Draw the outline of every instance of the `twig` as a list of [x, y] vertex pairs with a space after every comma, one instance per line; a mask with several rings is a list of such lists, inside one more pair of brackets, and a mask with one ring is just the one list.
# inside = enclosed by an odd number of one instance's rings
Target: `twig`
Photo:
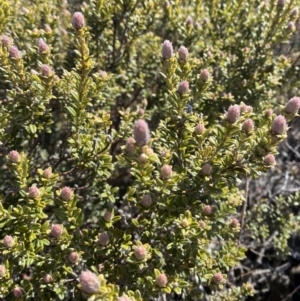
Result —
[[283, 301], [287, 301], [300, 289], [300, 285], [299, 285], [289, 294], [288, 295], [285, 299], [281, 300]]
[[240, 245], [241, 242], [242, 232], [245, 220], [245, 215], [247, 207], [248, 198], [249, 188], [250, 179], [247, 174], [246, 179], [246, 183], [245, 196], [245, 200], [244, 200], [242, 209], [241, 218], [240, 229], [241, 227], [238, 243]]

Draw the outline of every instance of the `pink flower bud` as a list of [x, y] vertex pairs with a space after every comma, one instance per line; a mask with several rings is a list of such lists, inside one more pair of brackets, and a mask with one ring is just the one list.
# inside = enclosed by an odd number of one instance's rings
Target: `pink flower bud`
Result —
[[22, 54], [21, 53], [16, 46], [12, 46], [10, 47], [9, 48], [9, 57], [12, 59], [20, 59], [22, 58]]
[[203, 25], [205, 26], [209, 24], [209, 18], [205, 17], [203, 20]]
[[294, 32], [296, 30], [296, 26], [294, 22], [292, 21], [290, 21], [287, 26], [288, 30]]
[[204, 83], [208, 81], [210, 77], [210, 74], [208, 70], [207, 69], [203, 69], [200, 74], [200, 81], [204, 82]]
[[254, 127], [254, 123], [252, 119], [247, 119], [243, 122], [242, 126], [242, 130], [247, 133], [251, 132], [252, 130], [253, 132]]
[[199, 123], [195, 128], [195, 132], [197, 135], [201, 135], [205, 132], [205, 128], [203, 124]]
[[299, 12], [299, 10], [297, 7], [293, 9], [291, 14], [292, 14], [293, 17], [297, 17]]
[[265, 117], [268, 118], [272, 117], [273, 113], [273, 110], [271, 109], [267, 109], [265, 112]]
[[5, 275], [6, 271], [6, 269], [4, 265], [0, 265], [0, 277], [3, 277]]
[[111, 222], [114, 216], [112, 213], [113, 212], [107, 211], [106, 211], [103, 217], [106, 222]]
[[135, 140], [131, 137], [127, 139], [126, 146], [126, 152], [130, 154], [133, 154], [135, 151]]
[[138, 162], [142, 164], [145, 164], [148, 160], [148, 156], [147, 155], [143, 153], [143, 154], [140, 155], [138, 159]]
[[2, 35], [0, 39], [1, 39], [1, 44], [5, 47], [9, 47], [12, 43], [11, 39], [6, 35]]
[[15, 287], [13, 290], [13, 294], [16, 298], [20, 298], [23, 294], [23, 290], [19, 287]]
[[9, 248], [13, 247], [15, 243], [13, 237], [9, 235], [6, 235], [3, 240], [3, 245], [8, 248]]
[[28, 193], [29, 198], [35, 199], [39, 197], [40, 195], [40, 190], [34, 185], [33, 185], [29, 188]]
[[52, 31], [51, 27], [47, 24], [46, 24], [44, 28], [47, 33], [51, 33]]
[[281, 8], [284, 7], [285, 3], [285, 0], [278, 0], [277, 2], [277, 6]]
[[166, 275], [165, 274], [161, 274], [157, 276], [156, 281], [156, 285], [160, 287], [165, 287], [167, 284], [168, 280]]
[[44, 275], [43, 279], [46, 284], [53, 282], [52, 281], [52, 276], [49, 274], [45, 274], [47, 275]]
[[19, 153], [20, 152], [18, 152], [14, 150], [10, 152], [8, 156], [10, 161], [14, 163], [19, 163], [21, 161], [21, 157]]
[[191, 16], [188, 16], [186, 20], [186, 25], [189, 27], [193, 25], [193, 20]]
[[292, 98], [291, 98], [288, 102], [285, 107], [285, 112], [288, 114], [294, 115], [298, 113], [300, 106], [300, 98], [298, 97], [294, 97]]
[[66, 186], [67, 187], [65, 187], [61, 190], [60, 197], [63, 201], [68, 201], [72, 199], [73, 198], [73, 194], [74, 194], [72, 189], [71, 188]]
[[134, 138], [138, 146], [142, 146], [146, 145], [149, 141], [150, 137], [150, 133], [148, 125], [146, 121], [141, 119], [140, 119], [136, 121], [134, 125]]
[[133, 300], [128, 297], [129, 296], [123, 295], [122, 297], [118, 297], [118, 301], [131, 301]]
[[239, 119], [240, 115], [240, 107], [237, 105], [231, 105], [228, 109], [227, 116], [226, 114], [227, 121], [231, 124], [233, 124]]
[[53, 72], [50, 66], [48, 65], [42, 65], [41, 70], [42, 76], [46, 77], [50, 77], [53, 73]]
[[173, 48], [172, 44], [169, 40], [165, 40], [162, 45], [162, 55], [163, 59], [168, 59], [172, 58], [173, 54]]
[[281, 115], [280, 115], [276, 117], [275, 118], [271, 126], [271, 131], [273, 135], [281, 135], [285, 133], [287, 128], [287, 125], [285, 117]]
[[230, 226], [233, 228], [238, 228], [240, 225], [239, 221], [237, 220], [239, 219], [233, 218], [230, 223]]
[[189, 57], [189, 53], [187, 48], [185, 46], [181, 46], [178, 51], [178, 55], [179, 59], [185, 62], [187, 61]]
[[268, 154], [264, 159], [264, 163], [269, 166], [272, 166], [276, 164], [276, 160], [274, 155], [272, 154]]
[[79, 277], [80, 284], [83, 291], [89, 294], [94, 294], [98, 292], [100, 288], [100, 281], [96, 274], [93, 273], [89, 271], [82, 271]]
[[99, 72], [99, 76], [103, 79], [107, 77], [107, 72], [102, 70]]
[[83, 14], [80, 12], [75, 12], [73, 15], [72, 20], [72, 24], [73, 28], [77, 31], [81, 30], [85, 25], [85, 20]]
[[104, 232], [99, 235], [99, 239], [98, 240], [100, 245], [103, 246], [107, 246], [109, 243], [110, 239], [107, 233], [108, 232]]
[[50, 179], [52, 176], [53, 175], [50, 167], [46, 169], [43, 171], [43, 177], [47, 179]]
[[182, 81], [178, 86], [177, 92], [181, 95], [186, 94], [189, 92], [189, 83], [186, 81]]
[[163, 167], [161, 169], [161, 175], [163, 179], [170, 179], [172, 176], [172, 166], [168, 165], [163, 165]]
[[211, 215], [212, 213], [212, 207], [210, 205], [206, 205], [203, 209], [203, 214], [207, 216]]
[[52, 237], [56, 238], [60, 238], [63, 232], [63, 228], [62, 225], [58, 224], [53, 224], [51, 230], [52, 231], [50, 233]]
[[147, 208], [151, 206], [152, 202], [152, 199], [150, 195], [146, 194], [145, 194], [142, 199], [141, 202], [142, 205]]
[[71, 252], [68, 256], [68, 261], [73, 264], [77, 262], [79, 258], [79, 254], [78, 253], [74, 251], [75, 252]]
[[200, 24], [197, 20], [194, 24], [194, 28], [197, 30], [200, 28]]
[[143, 246], [138, 246], [134, 248], [134, 254], [136, 259], [139, 260], [143, 260], [145, 259], [147, 255], [147, 251], [145, 247]]
[[46, 43], [42, 38], [39, 38], [37, 45], [38, 47], [38, 51], [42, 53], [50, 52], [49, 51], [49, 47]]
[[199, 226], [203, 229], [207, 228], [206, 227], [206, 223], [204, 221], [200, 221], [199, 224]]
[[205, 163], [202, 167], [202, 174], [206, 176], [209, 176], [212, 172], [212, 167], [209, 163]]
[[138, 114], [139, 118], [142, 118], [143, 117], [145, 113], [144, 109], [139, 109]]
[[213, 283], [219, 285], [217, 284], [221, 284], [222, 283], [224, 279], [223, 280], [223, 275], [221, 273], [217, 273], [213, 276], [212, 281]]

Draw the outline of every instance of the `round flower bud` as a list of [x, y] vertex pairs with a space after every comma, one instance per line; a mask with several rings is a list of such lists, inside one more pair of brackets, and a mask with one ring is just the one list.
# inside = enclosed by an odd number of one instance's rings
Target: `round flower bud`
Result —
[[203, 69], [200, 74], [200, 81], [204, 82], [204, 83], [208, 81], [210, 77], [210, 74], [208, 70], [207, 69]]
[[107, 72], [102, 70], [99, 72], [99, 76], [103, 79], [107, 77]]
[[185, 218], [182, 220], [181, 221], [180, 225], [184, 228], [185, 228], [189, 226], [189, 221]]
[[85, 20], [83, 14], [80, 12], [75, 12], [73, 15], [72, 20], [72, 24], [73, 28], [77, 31], [81, 30], [85, 25]]
[[202, 167], [202, 174], [206, 176], [209, 176], [212, 172], [212, 167], [209, 163], [205, 163]]
[[15, 243], [13, 237], [9, 235], [6, 235], [3, 240], [3, 245], [8, 248], [9, 248], [13, 247]]
[[277, 2], [277, 6], [281, 8], [284, 7], [285, 3], [285, 0], [278, 0]]
[[50, 233], [52, 237], [57, 238], [61, 237], [62, 233], [63, 233], [63, 229], [62, 225], [58, 224], [53, 224], [51, 228], [51, 232]]
[[199, 226], [203, 229], [207, 228], [206, 227], [206, 223], [204, 221], [200, 221], [199, 224]]
[[273, 110], [271, 109], [267, 109], [265, 112], [265, 117], [268, 118], [272, 117], [273, 113]]
[[197, 20], [194, 24], [194, 28], [197, 30], [200, 28], [200, 24]]
[[6, 269], [4, 265], [0, 265], [0, 277], [3, 277], [5, 275], [6, 271]]
[[142, 118], [143, 117], [145, 113], [144, 109], [139, 109], [138, 114], [139, 118]]
[[53, 175], [50, 167], [46, 169], [43, 171], [43, 177], [47, 179], [50, 179], [52, 176]]
[[227, 121], [231, 124], [233, 124], [237, 121], [240, 116], [240, 106], [236, 105], [231, 105], [228, 109], [228, 111], [226, 117]]
[[63, 201], [68, 201], [72, 199], [73, 197], [73, 190], [69, 187], [65, 187], [61, 190], [60, 197]]
[[29, 188], [28, 193], [29, 198], [35, 199], [39, 197], [40, 195], [40, 190], [34, 185], [33, 185]]
[[148, 157], [153, 155], [154, 154], [154, 150], [151, 148], [147, 146], [144, 146], [142, 150], [144, 154], [148, 156]]
[[168, 165], [164, 165], [161, 169], [161, 175], [163, 179], [170, 179], [172, 176], [172, 166]]
[[145, 194], [142, 199], [141, 202], [142, 205], [147, 208], [151, 206], [152, 202], [152, 199], [150, 195], [146, 194]]
[[281, 135], [285, 133], [287, 128], [287, 125], [285, 117], [281, 115], [280, 115], [276, 117], [275, 118], [271, 126], [271, 131], [273, 135]]
[[147, 255], [147, 251], [145, 247], [143, 246], [138, 246], [134, 248], [134, 255], [137, 260], [143, 260], [145, 259]]
[[168, 280], [166, 275], [165, 274], [161, 274], [157, 276], [156, 281], [156, 285], [160, 287], [165, 287], [167, 284]]
[[43, 279], [46, 284], [53, 282], [52, 281], [52, 276], [49, 274], [45, 274], [47, 275], [44, 275]]
[[107, 232], [104, 232], [99, 235], [99, 240], [98, 238], [99, 243], [101, 246], [105, 246], [108, 245], [108, 244], [110, 240], [109, 236], [108, 236]]
[[126, 144], [126, 152], [130, 154], [134, 153], [135, 151], [135, 140], [131, 137], [127, 139]]
[[14, 150], [10, 152], [8, 156], [10, 161], [14, 163], [19, 163], [21, 161], [21, 157], [19, 153], [20, 152], [18, 152]]
[[221, 284], [222, 283], [224, 279], [223, 280], [223, 275], [221, 273], [217, 273], [213, 276], [212, 281], [213, 283], [219, 285], [217, 284]]
[[186, 20], [186, 25], [189, 27], [193, 25], [193, 20], [191, 16], [188, 16]]
[[89, 271], [82, 271], [79, 277], [80, 284], [83, 291], [89, 294], [94, 294], [98, 292], [100, 288], [100, 281], [96, 274], [93, 273]]
[[247, 119], [243, 122], [242, 126], [242, 130], [247, 133], [251, 132], [252, 130], [253, 132], [254, 127], [254, 123], [252, 119]]
[[187, 48], [185, 46], [181, 46], [178, 51], [178, 55], [179, 59], [185, 62], [187, 61], [189, 57], [189, 53]]
[[298, 97], [294, 97], [292, 98], [291, 98], [288, 102], [285, 107], [285, 112], [288, 114], [294, 115], [298, 113], [300, 106], [300, 98]]
[[189, 92], [189, 83], [186, 81], [182, 81], [178, 86], [177, 92], [181, 95], [186, 94]]
[[106, 211], [103, 217], [106, 222], [111, 222], [114, 216], [112, 213], [113, 212], [107, 211]]
[[79, 254], [78, 253], [74, 251], [75, 252], [71, 252], [68, 256], [68, 261], [73, 264], [77, 262], [79, 258]]
[[38, 47], [38, 51], [42, 53], [50, 52], [49, 51], [49, 47], [46, 43], [42, 38], [39, 38], [37, 45]]
[[51, 33], [52, 31], [51, 27], [47, 24], [46, 24], [44, 28], [44, 29], [46, 33]]
[[139, 157], [138, 159], [139, 163], [144, 164], [148, 161], [148, 156], [146, 154], [142, 153]]
[[197, 135], [201, 135], [205, 132], [205, 128], [203, 124], [199, 123], [195, 128], [195, 132]]
[[140, 119], [136, 121], [134, 125], [134, 138], [138, 146], [142, 146], [146, 145], [149, 141], [150, 137], [150, 133], [148, 125], [146, 121], [141, 119]]
[[294, 32], [296, 30], [296, 26], [294, 22], [292, 21], [290, 21], [287, 26], [288, 30]]
[[118, 297], [118, 301], [131, 301], [133, 300], [128, 297], [129, 296], [123, 295], [122, 297]]
[[207, 216], [211, 215], [212, 213], [212, 207], [210, 205], [206, 205], [203, 209], [203, 214]]
[[293, 17], [297, 17], [299, 12], [299, 10], [297, 7], [293, 9], [291, 14]]
[[165, 40], [162, 45], [162, 55], [163, 59], [168, 59], [172, 58], [173, 54], [173, 48], [172, 44], [169, 40]]
[[239, 219], [233, 218], [230, 223], [230, 226], [233, 228], [238, 228], [240, 225], [239, 221], [237, 220]]
[[46, 77], [50, 77], [53, 73], [53, 72], [50, 66], [48, 65], [42, 65], [41, 70], [42, 76]]
[[9, 47], [12, 43], [11, 39], [6, 35], [2, 35], [0, 39], [1, 39], [1, 44], [6, 47]]
[[20, 298], [23, 294], [23, 290], [19, 287], [15, 287], [13, 290], [13, 294], [16, 298]]
[[268, 154], [264, 159], [264, 163], [269, 166], [272, 166], [276, 164], [276, 160], [274, 155], [272, 154]]
[[203, 20], [203, 24], [204, 26], [209, 24], [209, 20], [206, 16]]
[[20, 59], [22, 58], [22, 54], [21, 53], [16, 46], [12, 46], [10, 47], [9, 48], [9, 57], [12, 59]]

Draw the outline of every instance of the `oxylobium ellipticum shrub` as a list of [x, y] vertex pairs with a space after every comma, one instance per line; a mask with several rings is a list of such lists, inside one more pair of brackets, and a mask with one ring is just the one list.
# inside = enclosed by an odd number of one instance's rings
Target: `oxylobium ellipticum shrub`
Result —
[[[276, 147], [286, 136], [289, 122], [298, 114], [300, 99], [295, 96], [285, 104], [277, 104], [279, 88], [291, 63], [288, 58], [274, 56], [273, 48], [292, 36], [298, 16], [299, 1], [217, 1], [91, 0], [80, 4], [63, 1], [18, 1], [0, 0], [0, 89], [1, 104], [0, 111], [1, 171], [0, 236], [2, 240], [0, 262], [0, 295], [3, 300], [113, 300], [126, 301], [157, 300], [172, 293], [181, 294], [185, 300], [242, 300], [255, 293], [252, 283], [235, 283], [231, 276], [233, 270], [245, 257], [242, 232], [246, 227], [258, 238], [263, 217], [260, 208], [251, 210], [251, 224], [246, 225], [245, 193], [238, 188], [243, 179], [258, 176], [276, 164]], [[283, 252], [286, 248], [285, 239], [298, 228], [297, 218], [291, 214], [280, 226], [281, 243], [276, 247]], [[255, 225], [256, 210], [260, 219]]]

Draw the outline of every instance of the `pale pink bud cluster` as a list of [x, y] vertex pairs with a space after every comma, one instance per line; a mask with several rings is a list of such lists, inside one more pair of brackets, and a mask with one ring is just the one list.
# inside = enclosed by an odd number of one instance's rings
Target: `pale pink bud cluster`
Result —
[[3, 240], [3, 245], [8, 248], [9, 248], [13, 247], [15, 243], [13, 237], [9, 235], [6, 235]]
[[143, 117], [145, 113], [144, 109], [140, 108], [138, 112], [139, 119], [140, 118], [142, 118]]
[[42, 76], [46, 77], [50, 77], [53, 73], [53, 72], [50, 66], [45, 64], [46, 65], [42, 65], [41, 70]]
[[180, 93], [180, 95], [187, 94], [189, 91], [189, 83], [185, 80], [183, 81], [180, 83], [179, 83], [177, 91], [179, 95]]
[[206, 205], [203, 209], [203, 214], [208, 216], [212, 214], [212, 207], [210, 205]]
[[52, 276], [49, 274], [45, 274], [47, 275], [44, 275], [43, 279], [46, 284], [53, 282], [52, 281]]
[[16, 298], [20, 298], [23, 294], [23, 292], [22, 288], [18, 287], [15, 287], [13, 290], [13, 294]]
[[247, 133], [251, 132], [252, 130], [253, 132], [254, 127], [254, 123], [252, 119], [247, 119], [243, 122], [242, 126], [242, 130]]
[[134, 125], [134, 138], [138, 146], [142, 146], [146, 145], [149, 141], [150, 137], [150, 133], [148, 125], [146, 121], [142, 119], [140, 119], [136, 121]]
[[200, 74], [200, 81], [201, 81], [205, 83], [209, 80], [210, 76], [210, 74], [208, 70], [207, 69], [203, 69]]
[[93, 273], [89, 271], [82, 271], [79, 277], [80, 284], [83, 291], [89, 294], [94, 294], [98, 292], [100, 288], [100, 281], [96, 274]]
[[19, 163], [21, 161], [21, 157], [18, 151], [13, 150], [13, 151], [10, 152], [8, 156], [10, 161], [14, 163]]
[[112, 212], [108, 211], [106, 211], [103, 217], [106, 222], [111, 222], [113, 218], [113, 216]]
[[73, 28], [77, 31], [81, 30], [85, 25], [85, 20], [83, 14], [80, 12], [75, 12], [73, 15], [72, 20], [72, 24]]
[[40, 191], [36, 185], [32, 185], [28, 190], [28, 194], [29, 198], [35, 199], [39, 197], [40, 195]]
[[297, 7], [293, 9], [291, 14], [293, 17], [297, 17], [299, 12], [299, 10]]
[[277, 116], [276, 116], [271, 126], [271, 131], [273, 135], [281, 135], [285, 133], [287, 128], [287, 123], [285, 117], [281, 115]]
[[217, 273], [213, 276], [212, 281], [213, 283], [219, 285], [217, 284], [221, 284], [222, 283], [224, 279], [223, 280], [223, 275], [221, 273]]
[[230, 223], [230, 226], [233, 228], [237, 228], [241, 225], [240, 224], [237, 218], [233, 218]]
[[143, 260], [145, 259], [147, 255], [147, 251], [145, 247], [143, 246], [138, 246], [134, 248], [134, 255], [137, 260]]
[[148, 156], [146, 154], [142, 153], [139, 157], [138, 159], [139, 163], [144, 164], [148, 161]]
[[103, 246], [107, 246], [110, 240], [109, 236], [108, 236], [107, 232], [104, 232], [99, 235], [99, 239], [98, 240], [100, 245]]
[[0, 39], [1, 40], [1, 44], [6, 47], [9, 47], [12, 43], [11, 39], [6, 35], [2, 35]]
[[165, 287], [167, 285], [168, 281], [167, 276], [165, 274], [161, 274], [157, 276], [156, 281], [156, 285], [160, 287]]
[[63, 201], [68, 201], [72, 199], [73, 197], [73, 190], [69, 187], [65, 186], [67, 187], [65, 187], [61, 190], [60, 197]]
[[107, 77], [107, 72], [102, 70], [99, 72], [99, 76], [104, 79], [105, 78]]
[[189, 27], [193, 25], [193, 20], [191, 16], [188, 16], [186, 20], [186, 25]]
[[68, 261], [73, 264], [77, 262], [79, 258], [79, 254], [76, 252], [75, 251], [71, 252], [68, 256]]
[[252, 113], [253, 111], [253, 107], [243, 104], [241, 104], [240, 107], [240, 113]]
[[172, 166], [168, 165], [163, 165], [163, 167], [161, 169], [161, 175], [163, 179], [170, 179], [172, 176]]
[[44, 53], [49, 52], [49, 47], [45, 41], [41, 38], [39, 38], [37, 45], [38, 46], [38, 50], [40, 53]]
[[284, 7], [285, 3], [285, 0], [278, 0], [277, 2], [277, 6], [281, 8]]
[[63, 232], [63, 228], [62, 225], [58, 224], [53, 224], [51, 228], [51, 232], [50, 233], [52, 237], [56, 238], [60, 238]]
[[240, 106], [238, 105], [231, 105], [228, 109], [227, 116], [226, 114], [227, 121], [231, 124], [233, 124], [239, 119], [240, 115]]
[[4, 265], [0, 265], [0, 277], [3, 277], [5, 275], [6, 271], [6, 269]]
[[53, 174], [52, 173], [51, 168], [48, 168], [44, 170], [43, 173], [43, 177], [47, 179], [50, 179], [51, 178]]
[[203, 175], [208, 176], [212, 173], [212, 167], [209, 163], [205, 163], [202, 167], [202, 171], [201, 169]]
[[173, 54], [173, 48], [172, 44], [169, 40], [165, 40], [162, 45], [162, 58], [164, 59], [168, 59], [172, 58]]
[[276, 164], [276, 160], [274, 155], [272, 154], [267, 154], [269, 155], [265, 156], [264, 161], [265, 164], [271, 166], [275, 165]]
[[133, 300], [128, 297], [129, 296], [124, 295], [120, 297], [118, 297], [118, 301], [131, 301]]
[[201, 135], [205, 132], [205, 128], [203, 124], [199, 123], [195, 128], [195, 132], [197, 135]]
[[294, 22], [292, 21], [290, 21], [287, 26], [288, 30], [294, 32], [296, 30], [296, 26]]
[[12, 59], [20, 59], [22, 58], [22, 54], [18, 49], [16, 46], [10, 46], [8, 51], [9, 53], [9, 57]]
[[187, 61], [189, 57], [189, 53], [187, 48], [185, 46], [181, 46], [178, 51], [178, 56], [180, 60], [185, 62]]
[[130, 154], [134, 153], [135, 149], [135, 140], [131, 137], [127, 139], [126, 144], [126, 152]]
[[146, 194], [145, 194], [142, 199], [141, 202], [142, 205], [147, 208], [151, 206], [152, 202], [152, 199], [150, 195]]
[[300, 106], [300, 98], [298, 97], [295, 97], [291, 98], [288, 102], [285, 107], [285, 111], [287, 114], [291, 114], [294, 115], [298, 113]]
[[272, 117], [273, 113], [273, 110], [271, 109], [267, 109], [265, 112], [265, 117], [268, 118]]
[[206, 227], [206, 223], [204, 221], [200, 221], [199, 224], [199, 226], [203, 229], [207, 228]]

